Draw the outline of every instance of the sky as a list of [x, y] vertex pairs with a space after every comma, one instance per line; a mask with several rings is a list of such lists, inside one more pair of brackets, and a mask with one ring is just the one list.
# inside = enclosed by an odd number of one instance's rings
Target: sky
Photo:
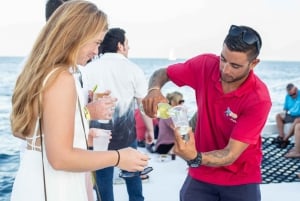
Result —
[[[168, 58], [170, 51], [174, 53], [175, 57], [185, 59], [204, 53], [211, 53], [220, 54], [223, 42], [231, 24], [250, 26], [259, 32], [263, 40], [260, 58], [262, 60], [287, 61], [300, 61], [300, 28], [298, 20], [300, 19], [300, 0], [294, 0], [183, 0], [90, 0], [108, 15], [110, 27], [120, 27], [125, 29], [130, 46], [129, 57], [136, 58]], [[11, 0], [0, 2], [0, 56], [24, 56], [28, 54], [38, 34], [45, 22], [45, 4], [46, 0]]]

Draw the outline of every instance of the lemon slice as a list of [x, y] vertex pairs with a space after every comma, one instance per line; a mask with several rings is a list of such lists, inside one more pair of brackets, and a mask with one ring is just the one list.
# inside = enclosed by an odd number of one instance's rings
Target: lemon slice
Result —
[[167, 103], [159, 103], [158, 106], [157, 113], [157, 117], [162, 119], [166, 119], [170, 118], [169, 111], [171, 109], [171, 105], [170, 105]]
[[93, 87], [92, 92], [96, 93], [94, 92], [97, 90], [98, 86], [97, 84]]

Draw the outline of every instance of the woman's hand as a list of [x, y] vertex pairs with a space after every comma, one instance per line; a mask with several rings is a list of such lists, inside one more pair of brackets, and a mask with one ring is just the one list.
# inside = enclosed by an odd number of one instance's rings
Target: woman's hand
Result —
[[137, 150], [130, 147], [122, 149], [120, 149], [119, 152], [120, 155], [118, 167], [123, 170], [126, 170], [131, 172], [140, 171], [144, 170], [144, 169], [148, 164], [149, 157], [145, 154]]
[[114, 112], [117, 99], [109, 95], [106, 95], [102, 97], [87, 104], [88, 112], [89, 110], [91, 120], [111, 120]]

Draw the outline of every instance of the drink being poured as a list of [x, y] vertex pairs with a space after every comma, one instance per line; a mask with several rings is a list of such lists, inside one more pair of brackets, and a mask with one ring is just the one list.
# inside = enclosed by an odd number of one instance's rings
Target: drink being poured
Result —
[[[159, 103], [157, 107], [157, 118], [166, 119], [171, 118], [173, 122], [175, 127], [178, 128], [181, 135], [184, 140], [188, 140], [188, 135], [187, 135], [189, 128], [189, 124], [187, 110], [186, 106], [180, 105], [173, 107], [167, 103]], [[143, 106], [141, 103], [140, 107], [140, 111], [144, 114]]]
[[167, 103], [160, 103], [158, 104], [157, 115], [155, 115], [159, 118], [163, 119], [167, 119], [170, 118], [170, 111], [172, 107], [172, 106]]
[[[166, 119], [170, 118], [169, 111], [172, 107], [172, 106], [167, 103], [159, 103], [158, 105], [156, 117], [162, 119]], [[140, 112], [144, 115], [145, 115], [144, 109], [142, 104], [139, 105]]]

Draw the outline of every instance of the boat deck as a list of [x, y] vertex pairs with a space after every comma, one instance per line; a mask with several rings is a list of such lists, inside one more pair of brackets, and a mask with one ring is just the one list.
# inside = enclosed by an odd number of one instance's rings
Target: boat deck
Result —
[[[146, 201], [179, 201], [179, 191], [187, 174], [187, 167], [185, 161], [178, 157], [174, 160], [169, 159], [169, 161], [159, 162], [157, 154], [150, 154], [151, 158], [149, 162], [149, 166], [151, 166], [155, 169], [149, 174], [150, 180], [143, 183], [143, 190], [144, 196]], [[300, 197], [300, 182], [291, 182], [287, 183], [283, 182], [284, 183], [276, 183], [262, 184], [261, 187], [262, 201], [280, 201], [288, 199], [290, 201], [299, 201]], [[128, 200], [128, 197], [125, 184], [115, 184], [114, 189], [115, 201], [121, 201]], [[146, 150], [140, 149], [144, 152]]]
[[[298, 173], [300, 164], [300, 159], [287, 159], [283, 157], [283, 154], [289, 150], [292, 146], [292, 144], [284, 150], [277, 148], [270, 149], [270, 146], [267, 146], [267, 143], [270, 143], [270, 136], [274, 136], [272, 133], [274, 128], [271, 128], [270, 132], [266, 134], [263, 141], [264, 157], [262, 168], [264, 182], [261, 186], [262, 201], [280, 201], [288, 199], [290, 201], [299, 201], [300, 197], [300, 179], [296, 178], [296, 173]], [[179, 192], [187, 173], [187, 166], [184, 160], [177, 156], [175, 160], [171, 160], [170, 156], [165, 162], [160, 162], [157, 154], [149, 154], [151, 158], [148, 165], [151, 166], [155, 169], [150, 174], [149, 172], [150, 179], [143, 183], [143, 192], [146, 201], [179, 201]], [[114, 187], [115, 201], [121, 201], [128, 200], [128, 197], [125, 184], [115, 184]], [[277, 164], [282, 163], [286, 160], [285, 166], [289, 165], [289, 163], [293, 163], [285, 170], [290, 172], [285, 179], [281, 178], [285, 171], [278, 174], [278, 171], [282, 171], [284, 169]], [[274, 163], [273, 167], [268, 168], [269, 163], [273, 160], [266, 161], [266, 156], [272, 156], [268, 158], [276, 157], [281, 158], [279, 163]], [[147, 153], [146, 149], [140, 148], [138, 149]], [[271, 172], [275, 173], [272, 175], [266, 175]]]

